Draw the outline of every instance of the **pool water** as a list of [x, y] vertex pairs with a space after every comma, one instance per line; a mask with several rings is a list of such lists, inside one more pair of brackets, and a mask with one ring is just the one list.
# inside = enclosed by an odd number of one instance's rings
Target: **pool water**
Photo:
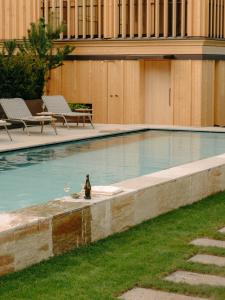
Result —
[[84, 141], [19, 151], [0, 155], [0, 211], [10, 211], [16, 209], [46, 202], [55, 198], [66, 195], [66, 191], [74, 192], [80, 191], [84, 182], [86, 174], [90, 174], [91, 181], [92, 185], [107, 185], [127, 179], [158, 171], [172, 167], [223, 153], [225, 153], [225, 134], [219, 133], [188, 132], [174, 131], [164, 131], [151, 130], [142, 132], [123, 135], [108, 138]]

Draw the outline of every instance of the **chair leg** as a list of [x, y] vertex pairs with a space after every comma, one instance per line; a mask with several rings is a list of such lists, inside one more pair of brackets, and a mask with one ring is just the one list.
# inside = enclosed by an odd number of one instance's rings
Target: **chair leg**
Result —
[[66, 126], [69, 130], [69, 125], [65, 116], [62, 116], [64, 120], [64, 124], [66, 124]]
[[12, 138], [8, 130], [8, 129], [6, 124], [5, 129], [6, 131], [11, 141], [12, 141]]
[[20, 121], [22, 122], [24, 126], [24, 130], [26, 130], [28, 136], [30, 136], [30, 133], [27, 125], [24, 121]]
[[95, 128], [93, 124], [91, 116], [89, 116], [89, 120], [93, 129]]
[[43, 134], [44, 128], [44, 122], [41, 122], [41, 134]]
[[58, 135], [58, 134], [55, 121], [53, 119], [51, 122], [51, 126], [52, 126], [54, 130], [56, 135]]

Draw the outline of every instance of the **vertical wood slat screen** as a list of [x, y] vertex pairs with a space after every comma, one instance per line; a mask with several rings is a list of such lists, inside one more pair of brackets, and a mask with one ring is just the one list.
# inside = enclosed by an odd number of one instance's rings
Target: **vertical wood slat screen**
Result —
[[225, 38], [225, 0], [209, 0], [209, 37], [214, 38]]
[[[187, 23], [189, 19], [188, 4], [188, 0], [87, 0], [0, 0], [0, 39], [18, 39], [24, 37], [31, 22], [36, 22], [42, 15], [48, 23], [59, 24], [62, 22], [66, 24], [66, 28], [60, 39], [83, 39], [120, 38], [124, 39], [143, 38], [172, 38], [181, 37], [183, 38], [187, 36]], [[210, 38], [225, 38], [225, 0], [208, 0], [208, 19], [207, 23]]]
[[150, 38], [185, 37], [187, 34], [187, 0], [101, 0], [42, 0], [42, 13], [48, 23], [50, 16], [50, 12], [54, 11], [57, 25], [62, 20], [67, 26], [67, 31], [60, 37], [68, 39], [72, 38], [79, 39], [84, 39], [88, 38], [92, 39], [99, 38], [120, 38], [124, 39], [129, 38]]
[[40, 18], [40, 11], [41, 4], [40, 0], [0, 0], [0, 40], [9, 39], [20, 39], [27, 35], [27, 31], [30, 27], [30, 23], [35, 22]]

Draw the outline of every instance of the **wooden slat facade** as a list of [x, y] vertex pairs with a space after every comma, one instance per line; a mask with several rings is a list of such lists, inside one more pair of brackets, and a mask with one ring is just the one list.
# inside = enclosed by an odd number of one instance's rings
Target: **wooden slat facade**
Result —
[[41, 12], [42, 2], [35, 0], [0, 0], [0, 40], [7, 39], [21, 39], [26, 33], [30, 25], [30, 23], [36, 21], [41, 16]]
[[0, 0], [0, 39], [21, 38], [25, 35], [30, 23], [36, 21], [40, 16], [44, 17], [47, 23], [54, 19], [54, 24], [64, 23], [67, 28], [60, 38], [63, 39], [95, 39], [108, 38], [119, 39], [152, 38], [182, 38], [194, 36], [200, 36], [220, 39], [225, 37], [225, 0], [122, 0]]
[[[195, 126], [225, 125], [225, 87], [224, 83], [225, 69], [225, 6], [225, 0], [0, 0], [0, 39], [20, 39], [25, 35], [30, 23], [43, 16], [47, 23], [52, 22], [54, 26], [62, 22], [67, 25], [56, 45], [70, 44], [76, 47], [70, 60], [64, 62], [63, 66], [51, 72], [49, 81], [45, 91], [49, 94], [62, 94], [70, 102], [91, 104], [94, 112], [94, 121], [100, 123], [144, 123]], [[202, 55], [208, 55], [212, 58], [203, 59]], [[138, 56], [130, 60], [130, 56]]]

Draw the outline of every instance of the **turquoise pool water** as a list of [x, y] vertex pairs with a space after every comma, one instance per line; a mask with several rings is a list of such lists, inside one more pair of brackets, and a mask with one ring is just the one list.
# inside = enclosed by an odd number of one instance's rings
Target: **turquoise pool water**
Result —
[[33, 149], [14, 152], [0, 155], [0, 211], [9, 211], [28, 206], [45, 202], [66, 194], [65, 191], [67, 186], [71, 187], [71, 192], [80, 191], [86, 174], [90, 174], [92, 184], [102, 185], [109, 184], [176, 166], [189, 162], [220, 154], [225, 152], [225, 134], [217, 133], [183, 132], [157, 131], [148, 131], [100, 139], [65, 144]]

